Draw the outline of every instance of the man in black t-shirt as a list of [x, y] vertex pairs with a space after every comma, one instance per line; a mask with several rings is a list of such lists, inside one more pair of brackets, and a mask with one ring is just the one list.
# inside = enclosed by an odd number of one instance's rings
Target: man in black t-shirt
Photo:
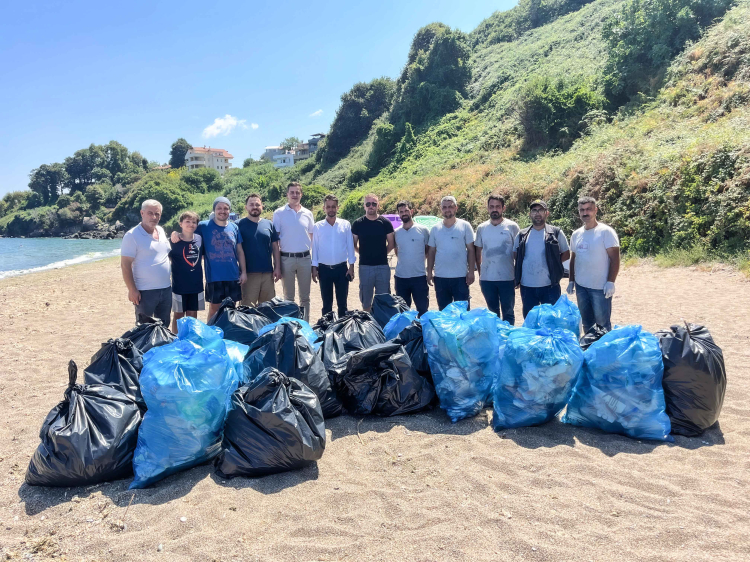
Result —
[[390, 267], [388, 263], [388, 254], [395, 246], [394, 230], [390, 221], [378, 214], [379, 201], [375, 194], [370, 193], [364, 197], [365, 215], [354, 221], [351, 228], [353, 236], [355, 249], [360, 255], [359, 275], [360, 283], [360, 299], [364, 310], [369, 312], [371, 308], [374, 294], [390, 293]]

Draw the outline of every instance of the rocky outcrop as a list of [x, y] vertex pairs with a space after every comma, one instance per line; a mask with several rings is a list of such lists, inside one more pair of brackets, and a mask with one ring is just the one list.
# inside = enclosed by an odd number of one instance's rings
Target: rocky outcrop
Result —
[[64, 236], [65, 239], [113, 239], [122, 237], [126, 231], [126, 227], [119, 221], [116, 221], [114, 225], [102, 222], [96, 217], [88, 217], [83, 220], [80, 231]]

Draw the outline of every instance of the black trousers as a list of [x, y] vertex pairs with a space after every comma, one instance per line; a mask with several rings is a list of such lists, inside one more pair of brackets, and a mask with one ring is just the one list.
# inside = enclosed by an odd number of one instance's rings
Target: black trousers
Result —
[[348, 270], [347, 262], [343, 262], [332, 266], [321, 264], [318, 265], [318, 273], [322, 302], [323, 302], [322, 313], [324, 315], [332, 311], [333, 306], [334, 290], [336, 298], [338, 315], [341, 316], [345, 314], [347, 310], [347, 302], [349, 286], [350, 282], [346, 275]]

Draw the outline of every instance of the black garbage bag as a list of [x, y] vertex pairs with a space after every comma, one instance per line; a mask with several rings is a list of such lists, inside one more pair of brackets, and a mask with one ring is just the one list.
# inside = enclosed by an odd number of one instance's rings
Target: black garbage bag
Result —
[[274, 368], [266, 368], [251, 382], [237, 389], [231, 397], [232, 405], [226, 419], [221, 451], [215, 461], [216, 472], [222, 477], [231, 478], [238, 476], [257, 477], [302, 468], [320, 459], [324, 452], [326, 440], [324, 418], [320, 403], [315, 393], [299, 380], [286, 376]]
[[413, 413], [427, 408], [435, 397], [435, 390], [431, 383], [416, 372], [404, 348], [399, 344], [389, 342], [377, 345], [365, 350], [353, 353], [349, 356], [345, 372], [337, 376], [336, 387], [345, 407], [350, 413], [360, 415], [372, 414], [389, 416]]
[[585, 351], [590, 345], [599, 340], [602, 336], [609, 331], [605, 327], [595, 323], [580, 339], [579, 342], [581, 349]]
[[319, 348], [317, 353], [322, 360], [327, 370], [329, 369], [346, 354], [350, 352], [363, 350], [386, 341], [385, 336], [381, 328], [370, 314], [362, 311], [350, 311], [330, 324], [323, 335], [323, 341]]
[[176, 335], [164, 326], [161, 320], [150, 317], [142, 316], [138, 319], [136, 326], [122, 335], [121, 338], [131, 340], [137, 349], [144, 355], [151, 348], [171, 343], [176, 339]]
[[391, 318], [396, 314], [408, 311], [409, 307], [406, 303], [403, 298], [392, 294], [375, 294], [372, 306], [372, 315], [382, 329], [384, 328]]
[[222, 302], [220, 307], [212, 318], [208, 320], [208, 325], [218, 327], [222, 329], [224, 334], [224, 339], [228, 339], [248, 346], [258, 338], [258, 333], [262, 327], [272, 323], [265, 315], [259, 312], [257, 308], [240, 305], [236, 305], [229, 297]]
[[116, 338], [102, 344], [101, 348], [92, 358], [91, 363], [84, 371], [84, 384], [90, 385], [99, 384], [111, 386], [121, 391], [138, 405], [142, 412], [146, 411], [147, 407], [140, 390], [139, 376], [143, 366], [141, 353], [135, 346], [131, 340], [120, 338]]
[[274, 367], [287, 376], [298, 379], [310, 388], [319, 397], [324, 417], [329, 418], [341, 415], [342, 407], [333, 388], [324, 364], [315, 353], [312, 346], [302, 333], [300, 327], [293, 323], [283, 323], [261, 336], [252, 343], [244, 361], [245, 379], [252, 382], [266, 367]]
[[718, 420], [722, 408], [726, 386], [726, 374], [722, 350], [714, 341], [708, 329], [704, 325], [687, 324], [683, 326], [674, 325], [668, 330], [655, 332], [661, 347], [664, 366], [663, 385], [667, 413], [671, 421], [672, 433], [687, 436], [697, 436], [701, 434]]
[[133, 474], [132, 461], [137, 439], [138, 428], [142, 418], [139, 408], [130, 398], [115, 388], [105, 385], [76, 385], [77, 365], [71, 360], [68, 367], [69, 383], [62, 401], [50, 411], [43, 424], [40, 433], [41, 442], [30, 461], [25, 478], [27, 484], [33, 486], [50, 486], [63, 487], [89, 485], [128, 477]]
[[427, 354], [424, 345], [421, 322], [415, 319], [411, 324], [404, 328], [392, 342], [404, 346], [413, 366], [419, 374], [423, 376], [432, 382], [432, 377], [428, 362]]
[[274, 297], [272, 300], [259, 304], [257, 307], [258, 312], [265, 316], [273, 322], [276, 322], [283, 317], [296, 318], [300, 319], [303, 318], [302, 308], [294, 302], [282, 299], [278, 297]]
[[336, 311], [332, 311], [322, 316], [312, 327], [313, 329], [319, 336], [322, 336], [332, 324], [338, 320], [338, 316]]

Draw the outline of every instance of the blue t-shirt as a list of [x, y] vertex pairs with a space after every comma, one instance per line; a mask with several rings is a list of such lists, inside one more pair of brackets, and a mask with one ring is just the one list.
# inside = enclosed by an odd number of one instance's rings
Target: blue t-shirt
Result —
[[257, 223], [247, 218], [242, 218], [237, 224], [241, 234], [242, 244], [246, 260], [246, 269], [247, 273], [268, 273], [273, 272], [272, 255], [272, 243], [279, 241], [279, 236], [274, 226], [272, 221], [262, 218]]
[[202, 241], [201, 236], [196, 234], [191, 242], [181, 240], [172, 244], [169, 256], [171, 262], [172, 284], [172, 292], [179, 295], [186, 295], [195, 294], [203, 292], [203, 268], [200, 260], [202, 247]]
[[237, 245], [242, 243], [242, 237], [236, 224], [230, 221], [226, 226], [219, 226], [212, 220], [200, 222], [196, 231], [202, 238], [204, 251], [204, 259], [206, 279], [207, 283], [223, 281], [238, 281], [240, 274], [238, 260]]

